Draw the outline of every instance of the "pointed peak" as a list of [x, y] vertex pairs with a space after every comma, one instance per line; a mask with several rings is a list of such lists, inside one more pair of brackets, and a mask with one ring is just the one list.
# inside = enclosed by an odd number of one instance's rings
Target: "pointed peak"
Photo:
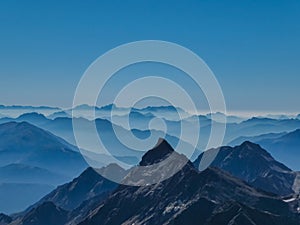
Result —
[[172, 148], [168, 142], [163, 138], [160, 137], [157, 142], [157, 143], [154, 147], [153, 149], [156, 148], [161, 145], [162, 146], [166, 146], [167, 145], [171, 148]]
[[174, 150], [170, 144], [164, 139], [163, 138], [159, 138], [157, 143], [154, 148], [145, 153], [143, 157], [142, 156], [142, 161], [140, 162], [140, 166], [146, 166], [158, 163], [166, 158], [171, 154], [175, 151]]
[[79, 186], [83, 185], [83, 186], [89, 181], [93, 181], [91, 182], [95, 183], [104, 179], [106, 179], [101, 175], [102, 174], [97, 172], [98, 169], [95, 169], [91, 167], [89, 167], [85, 169], [78, 177], [74, 178], [72, 182], [69, 183], [75, 183]]
[[248, 149], [257, 148], [259, 148], [257, 147], [261, 148], [259, 145], [249, 141], [244, 141], [240, 146]]
[[112, 163], [102, 168], [95, 168], [89, 167], [84, 171], [82, 172], [78, 178], [75, 178], [83, 181], [88, 179], [99, 180], [105, 180], [109, 179], [115, 181], [121, 181], [126, 175], [128, 171], [121, 167], [117, 164], [116, 163]]
[[258, 144], [249, 141], [245, 141], [240, 145], [234, 147], [233, 149], [242, 153], [240, 154], [246, 155], [251, 153], [251, 155], [264, 156], [271, 159], [271, 158], [273, 159], [269, 152], [268, 152], [264, 149]]

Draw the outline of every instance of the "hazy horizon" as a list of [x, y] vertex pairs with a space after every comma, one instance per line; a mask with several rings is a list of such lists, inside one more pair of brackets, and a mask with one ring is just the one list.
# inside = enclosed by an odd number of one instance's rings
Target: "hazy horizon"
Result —
[[[266, 117], [270, 116], [283, 115], [293, 117], [300, 115], [300, 111], [291, 112], [277, 111], [246, 111], [248, 110], [240, 111], [230, 111], [226, 110], [226, 115], [231, 116], [251, 117], [262, 116], [266, 116]], [[0, 106], [2, 105], [6, 107], [19, 107], [17, 106], [24, 107], [43, 107], [58, 108], [62, 110], [67, 110], [72, 109], [72, 106], [68, 107], [62, 107], [54, 105], [38, 105], [40, 104], [34, 105], [21, 105], [15, 104], [9, 105], [1, 104], [0, 102]], [[195, 115], [206, 115], [210, 113], [219, 113], [219, 111], [212, 112], [208, 111], [198, 110], [197, 112], [191, 111], [186, 111], [189, 113]], [[160, 104], [162, 105], [156, 104], [157, 105], [154, 104], [155, 107], [160, 107], [169, 106], [171, 105], [166, 105]], [[96, 105], [96, 107], [100, 107], [99, 108], [107, 106], [111, 104], [113, 103], [108, 104], [100, 105]], [[145, 106], [136, 107], [137, 109], [141, 109], [146, 107], [149, 105], [143, 105]], [[125, 106], [117, 105], [115, 106], [123, 108], [122, 107], [126, 108]]]

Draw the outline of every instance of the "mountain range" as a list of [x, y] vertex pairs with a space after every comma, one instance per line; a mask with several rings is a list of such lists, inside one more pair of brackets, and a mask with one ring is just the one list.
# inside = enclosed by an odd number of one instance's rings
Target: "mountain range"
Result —
[[45, 115], [49, 115], [53, 113], [61, 110], [61, 109], [57, 107], [41, 106], [28, 106], [14, 105], [10, 106], [0, 105], [0, 118], [5, 117], [15, 118], [25, 113], [29, 113], [34, 112], [41, 113]]
[[[167, 224], [193, 224], [194, 219], [205, 224], [263, 224], [263, 220], [275, 224], [298, 224], [300, 208], [300, 173], [292, 170], [299, 170], [298, 150], [300, 133], [299, 131], [300, 123], [299, 119], [287, 119], [253, 118], [245, 121], [228, 123], [224, 142], [230, 145], [208, 150], [204, 154], [200, 151], [204, 149], [202, 142], [192, 157], [193, 163], [184, 156], [185, 152], [174, 152], [173, 147], [179, 142], [181, 121], [189, 126], [199, 119], [201, 126], [200, 132], [201, 142], [208, 138], [212, 124], [221, 127], [221, 121], [213, 122], [209, 116], [187, 116], [183, 121], [169, 120], [162, 115], [170, 109], [148, 109], [131, 112], [131, 125], [135, 125], [135, 129], [123, 128], [123, 115], [116, 116], [118, 123], [113, 125], [109, 119], [98, 119], [91, 121], [84, 118], [74, 118], [81, 127], [79, 132], [85, 136], [91, 150], [95, 147], [90, 139], [89, 127], [95, 122], [98, 131], [101, 135], [102, 140], [113, 156], [122, 161], [134, 166], [127, 171], [114, 164], [96, 170], [89, 168], [75, 144], [72, 119], [62, 112], [52, 117], [37, 113], [26, 113], [16, 118], [0, 118], [0, 200], [0, 212], [10, 213], [19, 211], [23, 212], [8, 216], [0, 214], [0, 224], [37, 224], [41, 225], [78, 224]], [[121, 133], [123, 138], [130, 140], [129, 132], [141, 140], [150, 137], [162, 137], [156, 147], [148, 151], [135, 151], [123, 145], [114, 134], [114, 128]], [[147, 123], [160, 116], [167, 126], [167, 135], [162, 132], [159, 127], [152, 130], [147, 129]], [[91, 159], [100, 158], [104, 163], [97, 163], [97, 166], [108, 165], [110, 158], [81, 149], [81, 152]], [[200, 162], [217, 151], [219, 151], [211, 166], [203, 171]], [[120, 185], [100, 175], [107, 172], [119, 175]], [[184, 149], [190, 149], [189, 139], [184, 139]], [[209, 216], [193, 215], [202, 210]], [[157, 164], [149, 171], [145, 168]], [[191, 134], [188, 138], [192, 140], [196, 137]], [[172, 178], [167, 176], [171, 173], [176, 173]], [[165, 162], [171, 155], [175, 157]], [[112, 109], [107, 107], [107, 113]], [[162, 113], [154, 115], [154, 112]]]
[[205, 160], [205, 157], [209, 158], [216, 151], [218, 152], [216, 158], [212, 162], [210, 166], [216, 167], [228, 172], [233, 175], [243, 180], [257, 188], [280, 195], [289, 195], [294, 193], [293, 187], [297, 173], [277, 161], [265, 150], [259, 145], [246, 141], [238, 146], [233, 147], [227, 146], [208, 150], [205, 154], [203, 153], [195, 160], [194, 165], [201, 170], [201, 159]]
[[[296, 119], [281, 119], [259, 118], [254, 118], [238, 123], [227, 123], [226, 127], [226, 131], [224, 139], [224, 144], [228, 144], [237, 138], [244, 136], [249, 137], [272, 133], [290, 132], [300, 128], [300, 120]], [[51, 132], [56, 135], [62, 137], [70, 143], [75, 144], [72, 126], [72, 118], [68, 115], [61, 114], [62, 117], [52, 117], [48, 118], [41, 114], [35, 113], [27, 113], [16, 118], [4, 118], [0, 119], [0, 123], [11, 122], [11, 121], [20, 122], [25, 121], [40, 127]], [[214, 122], [209, 118], [205, 116], [199, 116], [193, 115], [180, 120], [171, 120], [167, 118], [161, 118], [164, 122], [167, 128], [167, 134], [179, 138], [181, 133], [181, 123], [184, 123], [188, 127], [192, 127], [196, 120], [198, 120], [200, 124], [200, 137], [201, 141], [197, 148], [201, 150], [205, 150], [206, 144], [210, 135], [212, 124], [217, 127], [224, 126], [221, 122]], [[140, 111], [133, 110], [129, 115], [130, 121], [130, 127], [127, 126], [127, 116], [122, 114], [114, 116], [115, 126], [122, 127], [126, 130], [130, 130], [134, 129], [142, 131], [149, 130], [149, 121], [153, 120], [153, 118], [160, 118], [160, 117], [150, 112], [143, 113]], [[88, 137], [87, 128], [92, 121], [82, 118], [73, 118], [83, 125], [81, 132]], [[98, 127], [99, 132], [103, 131], [105, 127], [101, 130], [101, 123], [108, 121], [112, 124], [112, 121], [109, 114], [101, 118], [96, 119], [95, 122], [100, 124]], [[194, 130], [191, 129], [185, 136], [189, 138], [183, 141], [190, 142], [196, 138]], [[158, 126], [154, 129], [158, 130], [163, 128], [162, 126]], [[91, 146], [93, 149], [95, 146]]]
[[[279, 196], [255, 187], [216, 167], [210, 167], [201, 172], [195, 167], [195, 163], [190, 162], [184, 155], [176, 153], [166, 141], [161, 139], [155, 147], [144, 154], [138, 166], [126, 172], [114, 164], [106, 168], [108, 172], [112, 169], [119, 171], [120, 178], [124, 177], [122, 184], [118, 185], [111, 183], [90, 168], [84, 171], [80, 176], [69, 183], [59, 187], [36, 204], [31, 207], [24, 212], [9, 218], [14, 221], [5, 224], [14, 225], [49, 225], [78, 224], [83, 225], [104, 224], [187, 224], [226, 225], [231, 224], [242, 225], [246, 224], [257, 225], [268, 224], [277, 225], [299, 225], [300, 217], [297, 213], [296, 198], [286, 200]], [[229, 165], [225, 168], [234, 168], [235, 163], [241, 159], [243, 163], [255, 159], [259, 162], [269, 164], [268, 170], [273, 170], [274, 174], [282, 169], [291, 172], [288, 168], [277, 162], [259, 146], [250, 142], [246, 142], [234, 149], [230, 147], [222, 147], [219, 160], [223, 158], [221, 165]], [[154, 174], [156, 178], [160, 171], [157, 183], [150, 185], [134, 186], [142, 183]], [[248, 164], [240, 170], [247, 168], [246, 172], [250, 174], [255, 171], [257, 164]], [[175, 175], [167, 179], [164, 175], [177, 170], [179, 165], [184, 165]], [[174, 161], [170, 163], [164, 163], [158, 167], [170, 154], [174, 156]], [[149, 166], [151, 166], [147, 173], [139, 173]], [[135, 184], [133, 187], [124, 184]], [[226, 160], [228, 156], [230, 160]], [[251, 176], [255, 176], [254, 172]]]
[[[109, 149], [110, 153], [119, 159], [125, 160], [125, 162], [132, 165], [136, 165], [143, 153], [140, 151], [134, 151], [123, 144], [120, 141], [115, 134], [116, 129], [120, 135], [121, 133], [124, 140], [131, 140], [131, 132], [136, 136], [144, 139], [152, 135], [153, 145], [155, 144], [156, 138], [163, 136], [175, 147], [179, 140], [177, 136], [180, 136], [180, 122], [167, 122], [169, 126], [167, 133], [155, 129], [151, 130], [143, 130], [135, 129], [129, 130], [117, 125], [113, 125], [109, 120], [103, 119], [97, 119], [93, 122], [83, 118], [73, 118], [80, 127], [79, 134], [84, 138], [86, 145], [84, 150], [94, 152], [98, 150], [98, 144], [91, 138], [94, 136], [92, 132], [92, 128], [96, 123], [97, 130], [100, 135], [102, 141], [107, 149]], [[32, 113], [28, 114], [25, 114], [15, 119], [9, 118], [4, 118], [0, 119], [0, 124], [13, 121], [16, 122], [27, 122], [46, 130], [62, 138], [73, 145], [77, 145], [74, 135], [72, 122], [72, 118], [62, 117], [51, 119], [46, 118], [44, 115], [36, 113]], [[188, 141], [182, 140], [187, 149], [193, 148]], [[196, 138], [195, 135], [185, 135], [191, 138]], [[134, 146], [141, 149], [145, 148], [145, 146]], [[201, 152], [200, 148], [197, 148], [197, 153]], [[133, 113], [135, 116], [140, 113]]]

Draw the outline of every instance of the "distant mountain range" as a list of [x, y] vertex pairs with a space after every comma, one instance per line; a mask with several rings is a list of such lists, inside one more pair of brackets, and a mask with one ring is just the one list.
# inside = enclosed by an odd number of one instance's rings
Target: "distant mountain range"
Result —
[[68, 144], [60, 138], [42, 129], [25, 122], [8, 122], [10, 123], [0, 124], [0, 166], [11, 164], [23, 164], [42, 168], [71, 177], [81, 172], [86, 166], [86, 164], [80, 154], [72, 149], [69, 144]]
[[[255, 136], [269, 133], [290, 132], [296, 129], [300, 128], [300, 120], [296, 119], [286, 119], [282, 120], [263, 118], [254, 118], [238, 123], [228, 123], [224, 143], [226, 144], [241, 136]], [[25, 121], [41, 127], [54, 133], [59, 132], [59, 128], [65, 128], [66, 124], [72, 125], [70, 116], [64, 112], [61, 112], [63, 117], [53, 117], [50, 119], [41, 114], [35, 113], [29, 113], [22, 115], [17, 118], [4, 118], [0, 119], [0, 123], [3, 123], [11, 121], [16, 121], [18, 122]], [[149, 130], [149, 121], [157, 117], [152, 112], [143, 113], [138, 111], [134, 111], [129, 115], [131, 127], [131, 129], [145, 130]], [[200, 130], [201, 136], [204, 140], [208, 139], [213, 121], [205, 116], [197, 116], [193, 115], [184, 119], [182, 122], [192, 126], [196, 120], [199, 120], [201, 129]], [[181, 121], [166, 119], [168, 118], [163, 118], [168, 128], [168, 134], [174, 136], [179, 137], [180, 133], [180, 125]], [[122, 114], [114, 116], [116, 124], [124, 128], [129, 129], [125, 124], [127, 116]], [[111, 122], [110, 114], [104, 116], [102, 120], [108, 120]], [[63, 137], [73, 144], [66, 136], [71, 136], [60, 132], [63, 135], [57, 134]], [[214, 126], [221, 126], [220, 122], [214, 122]], [[200, 144], [205, 146], [205, 141]], [[82, 117], [81, 120], [85, 120]], [[100, 121], [102, 119], [96, 119]]]
[[267, 139], [274, 139], [282, 136], [288, 133], [289, 132], [281, 132], [279, 133], [271, 133], [263, 134], [255, 136], [241, 136], [235, 139], [228, 143], [229, 146], [234, 146], [239, 145], [244, 142], [246, 141], [250, 141], [256, 143], [257, 143], [262, 140]]
[[290, 167], [294, 170], [300, 171], [300, 158], [298, 157], [300, 153], [300, 128], [291, 132], [273, 133], [263, 135], [248, 137], [240, 137], [236, 139], [229, 143], [229, 145], [233, 146], [241, 143], [246, 140], [252, 141], [259, 144], [270, 151], [274, 158], [282, 162]]
[[57, 107], [39, 106], [26, 106], [16, 105], [8, 106], [0, 105], [0, 118], [7, 117], [15, 118], [25, 113], [29, 113], [33, 112], [42, 113], [45, 115], [49, 115], [53, 113], [61, 110], [61, 109]]
[[[18, 225], [62, 225], [66, 224], [95, 225], [101, 224], [105, 225], [124, 224], [187, 224], [226, 225], [230, 224], [241, 225], [249, 224], [253, 225], [299, 225], [300, 216], [297, 212], [297, 203], [295, 199], [283, 199], [277, 195], [257, 189], [243, 181], [217, 168], [210, 167], [200, 173], [189, 160], [183, 155], [176, 153], [166, 141], [160, 140], [157, 146], [144, 154], [139, 166], [154, 166], [145, 173], [141, 174], [138, 166], [126, 172], [115, 165], [107, 167], [108, 172], [112, 169], [119, 171], [120, 179], [124, 176], [124, 182], [141, 183], [153, 175], [159, 175], [160, 182], [154, 185], [138, 186], [117, 185], [108, 181], [91, 169], [88, 169], [71, 182], [58, 188], [44, 198], [38, 203], [24, 212], [11, 217], [1, 216], [12, 221], [5, 224]], [[242, 169], [240, 174], [248, 173], [250, 177], [254, 177], [256, 173], [255, 163], [250, 163], [249, 160], [258, 160], [256, 165], [263, 163], [258, 170], [263, 171], [265, 168], [278, 177], [285, 171], [291, 173], [289, 169], [272, 159], [268, 153], [257, 145], [250, 142], [246, 142], [236, 148], [222, 147], [218, 160], [225, 169], [229, 170], [239, 164], [246, 164]], [[186, 162], [182, 169], [169, 179], [164, 180], [164, 175], [176, 169], [181, 162]], [[161, 167], [155, 167], [171, 154], [175, 156], [173, 162], [165, 164]]]
[[[29, 113], [33, 112], [40, 113], [46, 116], [51, 119], [54, 119], [60, 117], [70, 117], [74, 113], [75, 117], [82, 117], [87, 119], [91, 119], [88, 112], [95, 111], [96, 118], [106, 119], [111, 116], [112, 109], [114, 111], [114, 116], [122, 116], [130, 112], [133, 113], [140, 113], [144, 115], [152, 115], [158, 118], [162, 118], [173, 121], [177, 121], [181, 120], [179, 114], [185, 118], [193, 116], [193, 114], [186, 112], [182, 109], [178, 107], [170, 106], [151, 106], [143, 108], [125, 108], [119, 107], [114, 104], [110, 104], [105, 106], [97, 107], [99, 106], [91, 106], [83, 104], [85, 105], [80, 105], [73, 108], [66, 109], [62, 109], [57, 107], [37, 106], [8, 106], [0, 105], [0, 118], [4, 117], [15, 118], [25, 113]], [[226, 117], [228, 122], [232, 123], [236, 122], [237, 123], [242, 121], [246, 119], [246, 118], [235, 116], [229, 116], [218, 112], [205, 115], [209, 119], [214, 118], [216, 122], [220, 122], [220, 118]]]
[[[197, 137], [193, 129], [188, 130], [183, 141], [191, 143], [195, 139], [200, 137], [200, 142], [196, 149], [205, 150], [211, 132], [212, 124], [216, 127], [224, 126], [222, 122], [225, 115], [221, 113], [213, 113], [205, 115], [195, 115], [187, 114], [181, 121], [176, 110], [181, 111], [183, 109], [178, 109], [171, 106], [166, 106], [148, 107], [141, 109], [131, 108], [133, 109], [119, 108], [112, 104], [101, 107], [94, 107], [86, 105], [82, 105], [75, 108], [75, 112], [76, 120], [81, 120], [82, 123], [88, 124], [91, 118], [84, 119], [84, 113], [96, 108], [96, 122], [107, 121], [125, 129], [130, 130], [134, 129], [144, 131], [150, 130], [149, 124], [154, 118], [158, 118], [162, 119], [166, 126], [168, 135], [180, 138], [181, 130], [181, 122], [191, 128], [192, 128], [197, 120], [200, 122], [200, 135]], [[287, 117], [281, 117], [276, 119], [259, 117], [254, 117], [250, 119], [233, 116], [226, 116], [227, 122], [224, 140], [224, 146], [241, 136], [256, 136], [264, 134], [273, 133], [289, 132], [300, 128], [300, 120]], [[51, 132], [63, 138], [72, 144], [75, 144], [72, 126], [72, 119], [70, 118], [72, 114], [72, 109], [68, 109], [54, 112], [46, 116], [37, 112], [21, 114], [18, 118], [11, 118], [5, 117], [0, 119], [0, 123], [12, 121], [20, 122], [25, 121], [33, 124]], [[160, 123], [154, 123], [152, 129], [163, 131], [164, 126]], [[84, 134], [88, 140], [91, 135], [87, 133], [87, 129], [79, 131]], [[91, 150], [95, 148], [94, 142], [87, 141], [91, 146], [86, 150]], [[111, 119], [111, 109], [115, 106], [117, 109], [115, 114]], [[129, 117], [130, 121], [128, 126], [127, 115], [130, 111]], [[98, 126], [100, 132], [104, 131]], [[112, 141], [114, 145], [115, 140]]]
[[49, 170], [38, 167], [26, 165], [24, 164], [13, 163], [2, 167], [0, 167], [0, 179], [1, 183], [28, 183], [26, 184], [33, 183], [46, 184], [55, 186], [56, 185], [61, 184], [65, 182], [71, 178], [58, 173], [57, 173], [49, 171]]
[[15, 212], [22, 210], [29, 205], [32, 204], [53, 189], [59, 184], [65, 183], [82, 172], [87, 166], [82, 156], [74, 150], [72, 146], [62, 139], [52, 134], [26, 122], [9, 122], [0, 125], [0, 195], [1, 199], [0, 204], [0, 211], [8, 213]]
[[[95, 110], [96, 118], [100, 118], [104, 119], [108, 117], [113, 108], [117, 115], [123, 115], [129, 112], [138, 112], [144, 114], [148, 114], [150, 113], [156, 117], [163, 118], [168, 120], [177, 121], [180, 119], [177, 113], [179, 113], [185, 117], [193, 116], [194, 115], [199, 115], [196, 113], [194, 114], [186, 112], [182, 109], [178, 107], [164, 105], [160, 106], [152, 106], [141, 108], [130, 108], [120, 107], [114, 104], [110, 104], [102, 106], [92, 106], [86, 104], [78, 105], [73, 108], [69, 108], [63, 109], [58, 107], [40, 106], [28, 106], [14, 105], [10, 106], [0, 105], [0, 117], [11, 117], [15, 118], [21, 115], [21, 114], [34, 112], [41, 113], [48, 117], [52, 119], [59, 117], [68, 117], [72, 115], [72, 109], [78, 117], [85, 117], [87, 111]], [[226, 115], [222, 113], [218, 112], [215, 112], [201, 115], [209, 119], [213, 119], [217, 122], [222, 122], [225, 116], [228, 123], [239, 123], [246, 120], [250, 118], [249, 116]], [[272, 114], [271, 114], [263, 116], [259, 116], [255, 117], [261, 119], [268, 118], [276, 120], [300, 119], [299, 115]]]
[[[136, 165], [144, 152], [139, 151], [134, 151], [123, 144], [118, 139], [115, 134], [115, 130], [117, 130], [119, 134], [122, 134], [123, 138], [131, 140], [130, 131], [120, 126], [116, 125], [113, 127], [110, 121], [103, 119], [97, 119], [93, 122], [83, 118], [76, 118], [77, 123], [80, 124], [79, 134], [85, 137], [87, 146], [84, 150], [94, 151], [98, 149], [97, 143], [90, 137], [94, 137], [91, 133], [94, 122], [96, 123], [96, 126], [101, 138], [107, 149], [111, 151], [110, 153], [119, 159], [125, 160], [128, 164]], [[10, 121], [14, 121], [21, 122], [25, 121], [41, 128], [63, 138], [71, 144], [76, 145], [73, 129], [72, 118], [60, 117], [52, 120], [47, 118], [41, 114], [35, 113], [31, 113], [29, 114], [25, 114], [15, 119], [7, 118], [0, 119], [0, 123], [6, 123]], [[169, 122], [170, 127], [166, 135], [161, 131], [155, 130], [141, 130], [135, 129], [131, 130], [136, 136], [143, 139], [152, 135], [154, 136], [153, 140], [155, 141], [158, 137], [166, 136], [165, 138], [175, 147], [179, 140], [176, 136], [180, 134], [180, 122]], [[183, 140], [184, 144], [188, 150], [192, 147], [188, 142]], [[146, 146], [134, 146], [142, 149]], [[196, 152], [200, 153], [199, 147]], [[190, 138], [194, 137], [191, 133]], [[142, 120], [146, 118], [141, 118]], [[175, 135], [172, 135], [173, 132]]]
[[209, 119], [215, 120], [214, 121], [222, 123], [222, 121], [223, 123], [225, 118], [226, 120], [226, 122], [229, 123], [239, 123], [245, 120], [246, 120], [246, 118], [237, 116], [230, 115], [226, 115], [223, 113], [218, 112], [216, 113], [210, 113], [205, 116]]
[[300, 120], [296, 119], [286, 119], [282, 120], [266, 118], [257, 118], [255, 117], [237, 124], [233, 123], [234, 124], [227, 124], [226, 128], [225, 143], [229, 143], [235, 139], [241, 136], [256, 136], [269, 133], [273, 133], [290, 132], [296, 129], [300, 128]]

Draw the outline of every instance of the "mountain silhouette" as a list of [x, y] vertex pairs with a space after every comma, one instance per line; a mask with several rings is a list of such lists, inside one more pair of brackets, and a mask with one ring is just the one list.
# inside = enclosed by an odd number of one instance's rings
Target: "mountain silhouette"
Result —
[[48, 132], [26, 122], [9, 122], [0, 125], [0, 176], [1, 180], [0, 189], [0, 211], [7, 213], [12, 213], [22, 210], [35, 202], [55, 188], [58, 184], [62, 184], [77, 176], [88, 166], [81, 155], [70, 147], [71, 145], [60, 138]]
[[63, 225], [67, 222], [68, 216], [68, 212], [56, 206], [51, 202], [46, 202], [41, 205], [33, 209], [22, 218], [18, 223], [24, 225]]
[[300, 171], [300, 160], [298, 156], [300, 152], [299, 145], [300, 147], [300, 129], [298, 129], [281, 136], [267, 139], [260, 140], [258, 143], [264, 147], [271, 150], [272, 155], [274, 155], [274, 157], [287, 165], [289, 165], [292, 169]]
[[8, 123], [0, 124], [0, 166], [2, 166], [14, 163], [21, 163], [27, 165], [34, 166], [42, 168], [68, 176], [78, 175], [87, 165], [81, 155], [73, 150], [69, 145], [62, 141], [62, 139], [44, 130], [26, 122], [10, 122]]
[[[281, 195], [288, 195], [294, 193], [293, 186], [296, 175], [293, 171], [281, 163], [277, 162], [269, 153], [258, 145], [248, 141], [247, 141], [236, 147], [231, 147], [227, 146], [216, 149], [207, 150], [206, 154], [212, 154], [218, 150], [218, 154], [211, 164], [211, 166], [217, 167], [241, 179], [254, 186], [263, 190]], [[202, 153], [194, 163], [195, 167], [199, 169], [199, 164], [204, 154]]]
[[170, 144], [165, 140], [160, 138], [158, 141], [157, 145], [155, 147], [144, 154], [140, 163], [138, 164], [141, 166], [143, 166], [152, 165], [160, 162], [169, 156], [170, 156], [170, 154], [174, 153], [174, 151]]
[[81, 203], [96, 196], [101, 195], [103, 199], [116, 188], [118, 184], [102, 176], [111, 173], [121, 177], [118, 178], [121, 179], [126, 175], [126, 171], [122, 168], [115, 164], [111, 164], [106, 167], [96, 170], [90, 167], [85, 170], [80, 176], [74, 179], [70, 182], [60, 186], [47, 195], [34, 205], [29, 208], [33, 208], [45, 202], [52, 202], [61, 208], [68, 210], [73, 210], [78, 207], [79, 207]]
[[268, 149], [275, 159], [283, 163], [288, 166], [294, 170], [300, 171], [300, 161], [298, 157], [294, 157], [299, 154], [300, 136], [300, 128], [290, 132], [274, 133], [270, 133], [262, 135], [256, 136], [248, 136], [240, 137], [236, 139], [229, 143], [230, 146], [236, 145], [241, 143], [244, 141], [248, 140], [259, 144], [266, 149]]
[[58, 173], [55, 173], [42, 168], [20, 164], [9, 164], [0, 168], [0, 179], [2, 183], [38, 183], [42, 184], [55, 185], [62, 184], [67, 181], [71, 177], [64, 176]]

